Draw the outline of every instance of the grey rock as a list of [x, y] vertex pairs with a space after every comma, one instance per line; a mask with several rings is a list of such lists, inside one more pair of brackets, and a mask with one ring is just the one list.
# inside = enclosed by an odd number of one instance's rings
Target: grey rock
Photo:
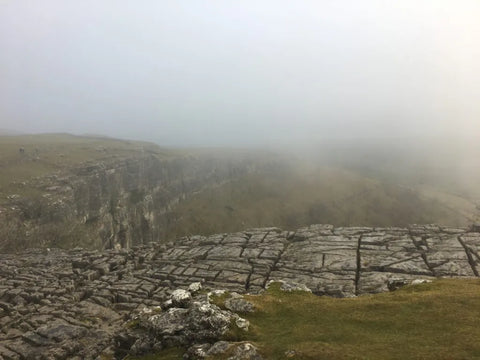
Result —
[[279, 288], [283, 291], [291, 292], [294, 291], [312, 292], [313, 291], [306, 286], [307, 285], [296, 283], [287, 282], [283, 281], [281, 287]]
[[475, 223], [474, 225], [473, 223], [469, 230], [472, 232], [478, 232], [476, 233], [480, 232], [480, 223]]
[[245, 319], [238, 316], [234, 316], [235, 319], [235, 323], [238, 328], [244, 331], [248, 331], [249, 329], [250, 324], [248, 320]]
[[202, 290], [202, 286], [200, 282], [195, 282], [191, 284], [190, 284], [188, 288], [188, 290], [191, 294], [195, 294]]
[[147, 353], [151, 351], [152, 351], [153, 347], [151, 342], [150, 339], [146, 338], [138, 338], [130, 348], [130, 352], [135, 355], [139, 355]]
[[12, 306], [9, 304], [5, 302], [0, 301], [0, 309], [4, 309], [2, 310], [6, 313], [10, 313], [12, 309]]
[[145, 348], [146, 340], [151, 343], [158, 342], [165, 346], [183, 346], [195, 343], [202, 343], [215, 341], [227, 331], [233, 318], [233, 314], [223, 310], [214, 305], [207, 302], [202, 302], [194, 301], [190, 303], [188, 308], [170, 308], [165, 312], [147, 317], [140, 318], [139, 328], [147, 331], [139, 333], [139, 339], [148, 339], [135, 342], [133, 351], [138, 351], [139, 347]]
[[389, 279], [387, 283], [387, 286], [390, 291], [394, 291], [406, 285], [408, 285], [408, 280], [401, 278], [392, 278], [394, 279]]
[[431, 280], [427, 279], [414, 279], [411, 283], [411, 285], [417, 285], [421, 284], [433, 282]]
[[157, 334], [163, 336], [168, 335], [172, 335], [176, 334], [185, 329], [186, 324], [189, 311], [188, 309], [178, 308], [169, 308], [166, 312], [156, 315], [149, 317], [147, 322], [141, 325], [152, 330]]
[[172, 305], [178, 307], [184, 307], [188, 306], [189, 303], [192, 298], [191, 293], [188, 291], [181, 289], [177, 289], [172, 293], [171, 297]]
[[228, 351], [228, 349], [232, 347], [232, 344], [226, 341], [219, 341], [215, 343], [214, 343], [207, 352], [208, 357], [209, 356], [212, 355], [216, 355], [223, 354]]
[[21, 356], [17, 353], [12, 351], [4, 346], [0, 343], [0, 357], [1, 357], [6, 360], [16, 360], [21, 358]]
[[225, 306], [227, 309], [237, 313], [246, 313], [253, 312], [254, 310], [254, 305], [250, 302], [246, 300], [242, 297], [229, 297], [225, 302]]
[[257, 348], [250, 343], [246, 342], [248, 343], [243, 343], [239, 345], [235, 348], [233, 356], [229, 357], [228, 360], [262, 360], [262, 358], [258, 352]]
[[29, 331], [22, 335], [23, 339], [28, 343], [35, 346], [45, 346], [51, 344], [51, 340], [48, 339], [44, 337], [33, 331]]
[[211, 348], [211, 344], [207, 343], [203, 343], [205, 344], [197, 344], [193, 345], [188, 349], [186, 354], [184, 355], [184, 359], [202, 359], [207, 357], [207, 353], [210, 348]]
[[280, 289], [283, 291], [289, 292], [296, 291], [302, 291], [312, 293], [312, 290], [305, 285], [303, 284], [290, 281], [280, 280], [271, 280], [267, 285], [267, 289], [271, 284], [275, 283], [279, 283], [281, 284]]
[[60, 342], [67, 339], [75, 339], [80, 338], [85, 335], [89, 331], [83, 327], [66, 324], [53, 324], [49, 325], [43, 326], [37, 329], [37, 333], [45, 338], [53, 340], [57, 342]]

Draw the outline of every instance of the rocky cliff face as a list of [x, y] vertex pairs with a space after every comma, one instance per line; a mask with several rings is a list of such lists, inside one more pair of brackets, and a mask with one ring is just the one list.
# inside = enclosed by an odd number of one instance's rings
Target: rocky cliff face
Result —
[[26, 191], [23, 195], [12, 194], [8, 196], [9, 204], [0, 209], [0, 249], [7, 250], [39, 246], [68, 247], [80, 246], [100, 249], [117, 247], [128, 248], [134, 245], [163, 239], [167, 228], [176, 219], [172, 210], [176, 204], [191, 195], [207, 187], [213, 187], [252, 171], [259, 166], [260, 162], [247, 156], [228, 157], [212, 156], [177, 156], [165, 159], [153, 154], [144, 155], [116, 161], [90, 163], [33, 180], [22, 184]]
[[[167, 346], [174, 337], [183, 346], [182, 330], [188, 317], [189, 329], [205, 331], [191, 316], [203, 310], [215, 319], [231, 316], [209, 305], [207, 300], [202, 300], [204, 305], [180, 305], [191, 297], [187, 291], [174, 291], [178, 286], [186, 289], [195, 281], [208, 288], [218, 288], [241, 292], [261, 292], [271, 280], [280, 280], [316, 294], [343, 297], [393, 290], [405, 284], [424, 281], [438, 277], [478, 277], [480, 269], [480, 229], [451, 229], [432, 225], [403, 228], [336, 228], [330, 225], [315, 225], [290, 232], [275, 228], [255, 229], [238, 233], [188, 237], [174, 243], [164, 244], [155, 242], [127, 249], [114, 249], [102, 252], [77, 249], [68, 251], [56, 250], [30, 250], [18, 255], [0, 254], [0, 359], [57, 359], [76, 358], [93, 359], [102, 353], [112, 354], [124, 351], [140, 351], [145, 346]], [[154, 311], [159, 306], [169, 310], [161, 316], [148, 316], [151, 321], [162, 323], [161, 334], [147, 333], [146, 338], [127, 336], [117, 338], [145, 308]], [[217, 341], [207, 333], [200, 341]], [[178, 329], [171, 333], [164, 329]]]

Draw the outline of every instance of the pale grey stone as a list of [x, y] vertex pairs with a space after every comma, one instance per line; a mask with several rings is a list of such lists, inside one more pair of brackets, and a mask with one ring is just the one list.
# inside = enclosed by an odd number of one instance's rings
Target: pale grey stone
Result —
[[186, 307], [190, 301], [192, 297], [190, 292], [182, 289], [177, 289], [172, 293], [171, 297], [172, 305], [178, 307]]

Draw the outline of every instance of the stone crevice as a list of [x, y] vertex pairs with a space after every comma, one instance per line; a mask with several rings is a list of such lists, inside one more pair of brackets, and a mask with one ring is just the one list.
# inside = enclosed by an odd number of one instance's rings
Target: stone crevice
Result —
[[476, 270], [476, 265], [471, 252], [463, 240], [461, 236], [456, 237], [464, 249], [468, 259], [468, 261], [472, 271], [476, 277], [479, 277], [479, 274], [477, 268]]
[[277, 268], [278, 264], [287, 248], [289, 244], [290, 243], [282, 243], [283, 246], [279, 253], [277, 258], [276, 258], [271, 266], [268, 271], [263, 282], [262, 287], [263, 288], [265, 289], [267, 285], [270, 280], [271, 272], [277, 270]]
[[251, 269], [246, 280], [245, 286], [245, 290], [248, 292], [250, 288], [250, 280], [254, 271], [254, 265], [249, 259], [248, 261], [251, 266]]
[[[357, 247], [356, 252], [356, 262], [355, 281], [355, 295], [358, 295], [358, 289], [361, 273], [361, 251], [360, 251], [362, 239], [363, 235], [360, 235], [358, 239]], [[323, 268], [324, 259], [322, 259], [322, 266]]]
[[434, 277], [436, 274], [434, 267], [429, 262], [427, 257], [426, 252], [429, 249], [427, 240], [428, 238], [427, 236], [423, 236], [421, 237], [421, 241], [416, 241], [413, 236], [410, 232], [410, 238], [413, 244], [419, 253], [425, 265]]

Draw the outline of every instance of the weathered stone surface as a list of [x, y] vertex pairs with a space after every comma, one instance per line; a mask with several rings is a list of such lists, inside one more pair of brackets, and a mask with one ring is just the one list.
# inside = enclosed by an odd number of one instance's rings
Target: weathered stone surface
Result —
[[[175, 243], [163, 244], [151, 243], [131, 249], [99, 251], [45, 249], [31, 249], [19, 254], [0, 254], [0, 356], [4, 358], [27, 358], [38, 352], [57, 359], [64, 359], [74, 356], [91, 360], [116, 345], [114, 341], [120, 330], [126, 328], [126, 320], [146, 308], [159, 310], [158, 314], [149, 314], [158, 322], [157, 331], [174, 344], [180, 331], [191, 325], [184, 317], [197, 313], [197, 320], [215, 318], [213, 308], [191, 305], [192, 301], [202, 304], [200, 288], [221, 288], [240, 293], [262, 291], [271, 280], [282, 280], [286, 289], [310, 289], [314, 294], [343, 297], [394, 290], [400, 286], [437, 277], [459, 277], [478, 276], [480, 269], [480, 234], [469, 229], [452, 229], [431, 225], [415, 225], [409, 228], [335, 228], [330, 225], [313, 225], [294, 232], [285, 232], [276, 228], [254, 229], [239, 233], [182, 238]], [[154, 345], [127, 334], [120, 342], [141, 352]], [[227, 300], [229, 309], [240, 312], [250, 310], [240, 297]], [[171, 319], [182, 319], [182, 325], [165, 326]], [[195, 325], [190, 333], [194, 338], [203, 331]], [[216, 347], [203, 350], [207, 353]], [[203, 344], [199, 336], [198, 345]], [[221, 324], [213, 322], [221, 329]]]
[[210, 348], [211, 344], [217, 341], [228, 329], [234, 319], [239, 328], [248, 332], [249, 323], [235, 314], [221, 309], [209, 301], [208, 296], [198, 296], [193, 300], [190, 296], [182, 308], [173, 307], [165, 311], [159, 311], [159, 308], [144, 308], [132, 317], [136, 325], [134, 330], [128, 330], [124, 333], [120, 333], [117, 337], [122, 344], [123, 349], [126, 353], [139, 354], [166, 347], [175, 346], [190, 347], [186, 355], [190, 358], [202, 358], [206, 356], [206, 351]]
[[185, 307], [190, 302], [191, 298], [191, 293], [188, 291], [181, 289], [177, 289], [171, 294], [172, 305], [178, 307]]
[[237, 313], [246, 313], [253, 312], [254, 310], [254, 305], [250, 302], [246, 300], [241, 296], [236, 295], [238, 296], [232, 296], [225, 300], [225, 306], [227, 309]]
[[228, 360], [262, 360], [262, 358], [259, 354], [256, 347], [249, 343], [242, 343], [235, 348], [233, 356], [229, 357]]
[[203, 343], [205, 344], [196, 344], [190, 347], [187, 352], [184, 356], [184, 358], [193, 359], [202, 359], [206, 357], [207, 357], [207, 353], [210, 348], [211, 348], [211, 344], [207, 343]]
[[313, 291], [303, 284], [296, 283], [292, 282], [288, 282], [283, 280], [278, 280], [276, 281], [272, 280], [267, 284], [267, 288], [273, 283], [278, 282], [281, 284], [280, 289], [283, 291], [289, 292], [296, 291], [302, 291], [311, 293]]
[[[0, 252], [6, 249], [15, 250], [27, 244], [31, 246], [47, 246], [60, 242], [67, 246], [74, 246], [80, 239], [84, 243], [94, 244], [99, 249], [107, 248], [128, 247], [160, 239], [171, 231], [167, 219], [173, 215], [173, 208], [179, 202], [208, 187], [214, 187], [258, 170], [264, 166], [264, 160], [254, 157], [249, 154], [219, 157], [205, 154], [169, 156], [165, 157], [163, 150], [140, 151], [135, 150], [118, 156], [111, 154], [100, 160], [92, 160], [72, 166], [59, 167], [58, 173], [32, 178], [22, 183], [22, 188], [31, 190], [42, 195], [37, 197], [14, 194], [2, 194], [6, 206], [2, 206], [0, 213]], [[97, 263], [93, 269], [102, 273], [110, 270]], [[93, 265], [79, 260], [75, 268]], [[234, 238], [240, 238], [246, 234], [241, 233]], [[197, 256], [203, 256], [200, 250]]]
[[195, 294], [199, 292], [202, 288], [202, 286], [200, 282], [195, 282], [191, 284], [190, 284], [188, 288], [188, 290], [191, 294]]
[[246, 332], [248, 332], [250, 324], [251, 323], [247, 320], [234, 314], [235, 323], [236, 327]]
[[225, 353], [232, 345], [228, 342], [226, 341], [219, 341], [215, 343], [214, 343], [207, 352], [207, 355], [216, 355]]

